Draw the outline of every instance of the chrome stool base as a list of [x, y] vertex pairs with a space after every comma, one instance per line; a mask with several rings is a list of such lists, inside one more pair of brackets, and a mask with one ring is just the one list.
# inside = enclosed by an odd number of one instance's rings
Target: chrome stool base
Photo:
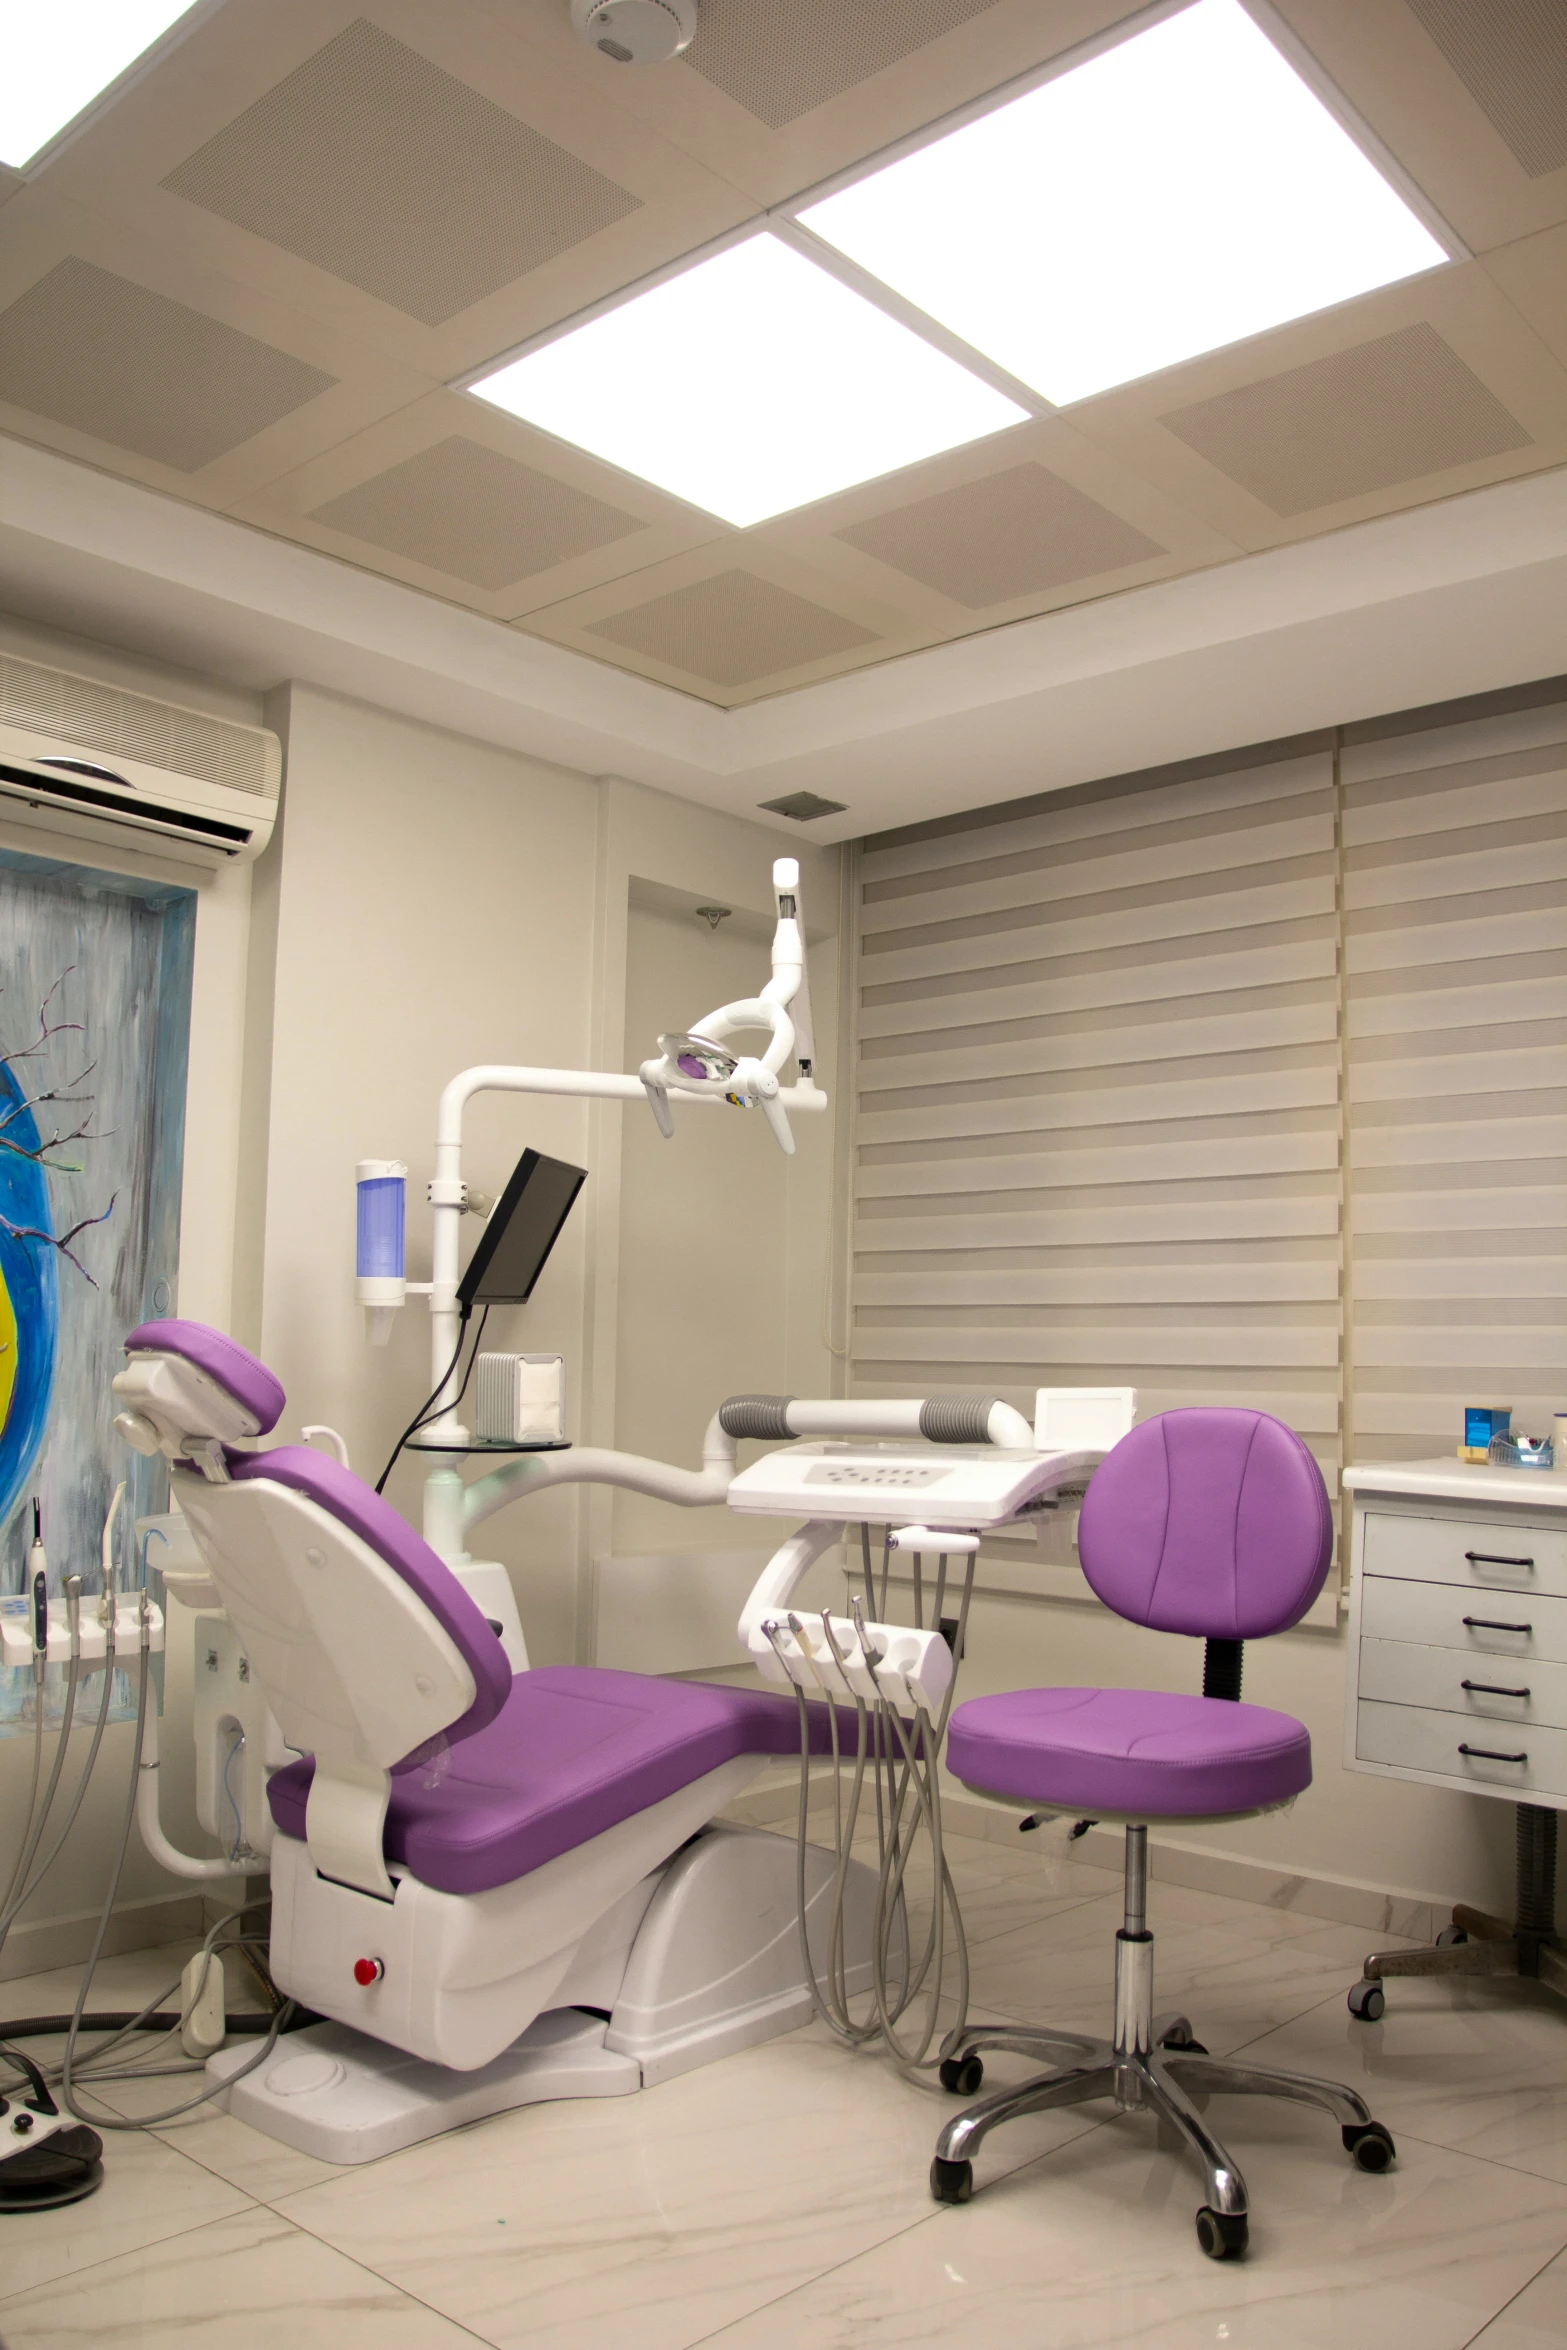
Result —
[[939, 2202], [965, 2202], [973, 2192], [972, 2157], [990, 2129], [1023, 2115], [1109, 2097], [1121, 2110], [1150, 2112], [1171, 2128], [1204, 2177], [1207, 2199], [1195, 2215], [1199, 2245], [1212, 2258], [1229, 2258], [1247, 2249], [1249, 2206], [1245, 2179], [1192, 2100], [1216, 2094], [1272, 2095], [1321, 2108], [1338, 2120], [1344, 2146], [1363, 2170], [1384, 2171], [1396, 2157], [1393, 2140], [1355, 2091], [1341, 2084], [1232, 2059], [1214, 2058], [1195, 2041], [1186, 2016], [1152, 2014], [1153, 1938], [1146, 1932], [1146, 1828], [1127, 1828], [1126, 1921], [1116, 1939], [1116, 2037], [1111, 2041], [1065, 2031], [1021, 2026], [970, 2027], [949, 2049], [942, 2067], [943, 2086], [962, 2092], [978, 2084], [976, 2059], [987, 2050], [1051, 2059], [1051, 2069], [1019, 2084], [990, 2092], [949, 2121], [940, 2133], [931, 2174], [932, 2193]]
[[1511, 1922], [1463, 1905], [1454, 1908], [1450, 1925], [1433, 1945], [1408, 1951], [1374, 1952], [1365, 1959], [1361, 1980], [1352, 1987], [1347, 2000], [1351, 2014], [1364, 2023], [1379, 2021], [1385, 2010], [1384, 1981], [1397, 1978], [1451, 1976], [1532, 1978], [1560, 1996], [1567, 1997], [1567, 1949], [1555, 1932], [1558, 1816], [1554, 1809], [1530, 1804], [1517, 1805], [1516, 1916]]

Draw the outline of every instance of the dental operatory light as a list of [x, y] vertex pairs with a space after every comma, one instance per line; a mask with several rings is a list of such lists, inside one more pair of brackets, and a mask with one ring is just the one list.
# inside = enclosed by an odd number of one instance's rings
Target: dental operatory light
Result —
[[694, 37], [697, 24], [697, 0], [571, 0], [571, 22], [578, 35], [614, 63], [622, 65], [649, 65], [669, 62], [687, 48]]
[[1451, 255], [1238, 0], [1200, 0], [800, 211], [802, 224], [975, 349], [1060, 406], [1439, 265]]
[[45, 0], [45, 5], [7, 9], [0, 76], [0, 163], [23, 170], [181, 19], [198, 13], [188, 0]]
[[719, 251], [527, 353], [469, 387], [480, 398], [741, 528], [1023, 421], [1026, 411], [771, 233], [764, 231]]

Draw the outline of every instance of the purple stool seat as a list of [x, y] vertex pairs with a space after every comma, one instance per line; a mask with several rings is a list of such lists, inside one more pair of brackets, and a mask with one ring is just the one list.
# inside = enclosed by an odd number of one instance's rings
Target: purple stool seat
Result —
[[1271, 1807], [1303, 1791], [1311, 1782], [1310, 1739], [1301, 1722], [1268, 1708], [1182, 1694], [1119, 1689], [1053, 1688], [977, 1698], [956, 1707], [948, 1726], [948, 1767], [964, 1784], [980, 1791], [1049, 1809], [1152, 1819], [1224, 1814]]
[[[394, 1775], [384, 1838], [385, 1856], [437, 1890], [468, 1895], [509, 1883], [661, 1800], [737, 1756], [797, 1754], [800, 1735], [796, 1700], [749, 1689], [661, 1680], [600, 1668], [554, 1666], [517, 1675], [497, 1718], [426, 1763], [403, 1764]], [[313, 1762], [306, 1757], [274, 1774], [267, 1793], [280, 1832], [303, 1841]], [[827, 1707], [809, 1706], [813, 1752], [829, 1751]]]

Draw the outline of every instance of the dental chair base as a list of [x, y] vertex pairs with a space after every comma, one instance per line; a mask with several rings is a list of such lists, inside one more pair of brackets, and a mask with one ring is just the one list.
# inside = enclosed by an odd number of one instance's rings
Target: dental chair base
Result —
[[[449, 2031], [452, 1987], [466, 1969], [415, 1963], [445, 1897], [398, 1872], [396, 1899], [389, 1905], [317, 1878], [301, 1845], [281, 1835], [274, 1848], [273, 1968], [280, 1982], [313, 2005], [306, 1975], [353, 1982], [354, 1938], [385, 1972], [361, 1988], [367, 2031], [334, 2020], [288, 2036], [268, 2065], [234, 2083], [223, 2103], [235, 2117], [317, 2159], [346, 2164], [367, 2161], [492, 2114], [551, 2099], [626, 2095], [803, 2025], [812, 2012], [798, 1947], [795, 1843], [764, 1831], [716, 1822], [647, 1874], [567, 1948], [539, 1961], [539, 1970], [554, 1969], [549, 2008], [492, 2061], [467, 2071], [409, 2053], [406, 2042], [423, 2038], [428, 2021], [400, 2011], [392, 2027], [403, 2047], [368, 2035], [389, 2028], [385, 2007], [401, 1981], [445, 1979]], [[515, 1997], [521, 1930], [553, 1912], [563, 1921], [591, 1898], [579, 1852], [532, 1872], [530, 1906], [494, 1920], [495, 1948], [485, 1957], [479, 1937], [468, 1953], [476, 1974], [508, 1955], [504, 1997]], [[851, 1989], [868, 1990], [876, 1886], [873, 1872], [856, 1862], [849, 1871], [845, 1912]], [[807, 1852], [807, 1915], [812, 1956], [823, 1971], [834, 1876], [832, 1855], [812, 1847]], [[726, 1794], [714, 1782], [755, 1776], [748, 1757], [682, 1791], [705, 1816]], [[209, 2059], [208, 2077], [225, 2082], [250, 2059], [244, 2042]], [[307, 1965], [296, 1971], [289, 1955], [302, 1895], [310, 1913]], [[654, 1838], [668, 1832], [643, 1816], [620, 1824]], [[335, 1895], [341, 1905], [323, 1958], [323, 1924]], [[484, 1985], [474, 1984], [475, 2023], [482, 2028]], [[372, 1949], [365, 1922], [380, 1933]]]

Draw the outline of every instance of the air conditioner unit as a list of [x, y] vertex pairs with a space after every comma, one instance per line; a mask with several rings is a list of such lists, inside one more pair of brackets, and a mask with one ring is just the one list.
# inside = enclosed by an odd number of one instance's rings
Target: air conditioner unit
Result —
[[0, 820], [107, 846], [137, 836], [160, 855], [210, 868], [258, 856], [272, 836], [281, 791], [282, 745], [271, 731], [213, 716], [0, 652]]

